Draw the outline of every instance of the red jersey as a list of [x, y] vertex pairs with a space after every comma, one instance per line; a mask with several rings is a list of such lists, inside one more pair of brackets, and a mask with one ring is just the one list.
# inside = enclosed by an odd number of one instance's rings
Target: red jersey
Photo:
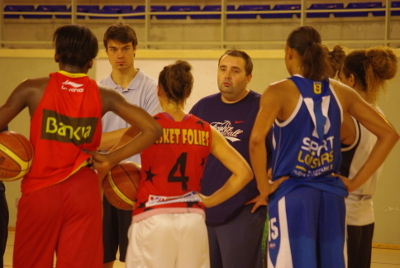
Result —
[[98, 87], [96, 82], [84, 74], [73, 74], [62, 71], [54, 73], [50, 73], [50, 80], [31, 120], [30, 131], [30, 140], [33, 146], [35, 153], [31, 170], [22, 181], [22, 193], [28, 193], [55, 184], [67, 178], [85, 164], [90, 155], [82, 150], [96, 151], [101, 139], [101, 128], [102, 106]]
[[188, 115], [181, 121], [175, 121], [166, 113], [159, 113], [154, 117], [163, 128], [163, 134], [153, 145], [142, 151], [141, 156], [142, 169], [141, 170], [141, 180], [139, 186], [135, 208], [133, 211], [134, 220], [145, 218], [144, 213], [149, 216], [159, 210], [176, 212], [182, 207], [186, 213], [189, 208], [196, 208], [202, 210], [203, 214], [204, 207], [197, 195], [192, 192], [200, 190], [200, 185], [203, 172], [206, 161], [211, 149], [212, 139], [212, 131], [210, 125], [206, 122], [193, 115]]

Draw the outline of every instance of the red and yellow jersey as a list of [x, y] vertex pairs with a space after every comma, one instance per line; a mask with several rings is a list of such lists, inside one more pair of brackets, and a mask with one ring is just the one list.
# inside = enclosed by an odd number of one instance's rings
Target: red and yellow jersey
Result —
[[153, 145], [146, 149], [141, 154], [142, 167], [141, 172], [141, 179], [137, 196], [137, 200], [133, 214], [135, 216], [141, 213], [162, 208], [197, 208], [204, 209], [203, 205], [195, 192], [200, 191], [201, 180], [206, 160], [211, 150], [212, 134], [210, 125], [206, 122], [192, 115], [188, 115], [181, 121], [174, 121], [167, 113], [160, 113], [155, 116], [156, 121], [163, 127], [163, 134]]
[[85, 164], [90, 155], [82, 150], [96, 151], [101, 139], [101, 126], [102, 108], [99, 90], [96, 82], [84, 74], [72, 74], [62, 71], [54, 73], [50, 73], [50, 79], [43, 95], [31, 119], [30, 134], [30, 140], [34, 148], [35, 152], [31, 170], [25, 177], [22, 182], [22, 193], [28, 193], [55, 184], [67, 178]]

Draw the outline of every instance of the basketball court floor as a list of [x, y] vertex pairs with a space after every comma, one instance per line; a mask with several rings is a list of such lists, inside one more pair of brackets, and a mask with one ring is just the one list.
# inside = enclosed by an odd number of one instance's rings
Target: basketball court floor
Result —
[[[372, 252], [372, 261], [371, 268], [400, 268], [400, 250], [378, 249], [374, 248]], [[8, 268], [12, 267], [12, 253], [14, 242], [14, 231], [10, 231], [9, 234], [6, 251], [4, 258], [4, 268]], [[114, 268], [125, 268], [124, 263], [117, 261], [114, 266]], [[196, 267], [191, 267], [194, 268]]]

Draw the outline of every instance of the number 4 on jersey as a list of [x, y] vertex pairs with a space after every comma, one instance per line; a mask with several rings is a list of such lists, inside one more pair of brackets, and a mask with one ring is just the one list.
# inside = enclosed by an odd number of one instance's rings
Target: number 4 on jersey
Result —
[[[168, 177], [168, 182], [181, 182], [182, 184], [182, 190], [186, 191], [187, 189], [187, 184], [189, 177], [185, 176], [187, 157], [187, 153], [183, 153], [177, 158], [176, 162], [170, 171]], [[178, 171], [179, 168], [179, 173]], [[179, 174], [180, 176], [177, 175]]]

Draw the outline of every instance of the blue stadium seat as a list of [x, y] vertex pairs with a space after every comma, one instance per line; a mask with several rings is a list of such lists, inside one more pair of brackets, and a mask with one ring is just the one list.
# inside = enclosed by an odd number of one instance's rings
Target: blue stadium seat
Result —
[[[98, 10], [90, 10], [89, 13], [102, 14], [117, 14], [119, 13], [115, 10], [105, 10], [102, 9]], [[109, 17], [105, 17], [99, 16], [89, 15], [89, 19], [118, 19], [118, 17], [116, 16]]]
[[[145, 12], [145, 5], [139, 5], [133, 10], [128, 12], [128, 11], [123, 10], [122, 13], [138, 13]], [[166, 11], [166, 6], [160, 5], [151, 5], [150, 10], [151, 8], [151, 12]], [[143, 19], [146, 17], [143, 15], [139, 15], [141, 16], [125, 16], [122, 18], [129, 19]]]
[[[372, 13], [374, 17], [381, 16], [385, 16], [385, 13], [387, 12], [383, 11], [373, 11]], [[391, 5], [392, 8], [399, 8], [400, 6], [400, 2], [392, 2]], [[398, 16], [400, 15], [400, 11], [391, 11], [391, 16]], [[384, 7], [382, 7], [383, 10], [386, 8]]]
[[[77, 5], [77, 12], [89, 13], [95, 11], [100, 10], [100, 6], [98, 5]], [[78, 15], [78, 19], [82, 19], [86, 16]]]
[[[128, 12], [133, 12], [133, 7], [130, 5], [105, 5], [99, 10], [89, 10], [89, 13], [106, 14], [120, 14]], [[115, 16], [109, 17], [93, 16], [89, 16], [90, 19], [116, 19], [119, 17], [113, 17]]]
[[[123, 16], [124, 19], [143, 19], [146, 17], [141, 15], [139, 16]], [[143, 12], [145, 11], [139, 11], [135, 9], [131, 10], [122, 10], [121, 12], [122, 14], [131, 13], [136, 13]]]
[[[309, 10], [328, 9], [342, 9], [344, 8], [344, 4], [340, 3], [335, 3], [337, 4], [312, 4], [309, 9]], [[307, 18], [329, 18], [330, 14], [329, 12], [322, 12], [318, 13], [307, 13]]]
[[[34, 12], [65, 12], [63, 11], [67, 12], [67, 6], [65, 5], [40, 5], [34, 10], [31, 11]], [[36, 15], [22, 15], [24, 19], [25, 18], [42, 19], [50, 19], [52, 18], [52, 14], [46, 15], [42, 15], [38, 14]]]
[[[270, 5], [241, 5], [235, 10], [238, 11], [263, 11], [270, 10]], [[255, 14], [229, 14], [227, 15], [228, 19], [253, 19], [257, 18], [257, 13], [253, 13]]]
[[[4, 7], [4, 12], [21, 12], [32, 11], [35, 9], [34, 6], [35, 5], [8, 5]], [[18, 19], [20, 16], [18, 14], [14, 14], [10, 15], [4, 14], [4, 18], [10, 19], [8, 18], [14, 19]]]
[[[166, 12], [170, 11], [175, 12], [185, 12], [196, 11], [200, 11], [200, 6], [198, 5], [172, 5], [174, 6], [170, 6], [170, 7]], [[156, 15], [154, 16], [158, 19], [186, 19], [187, 15]]]
[[134, 8], [130, 5], [104, 5], [102, 9], [103, 10], [107, 10], [116, 11], [118, 13], [122, 13], [123, 9], [125, 11], [132, 11], [133, 9]]
[[[380, 2], [369, 2], [365, 3], [349, 3], [346, 8], [347, 9], [356, 9], [375, 8], [380, 8], [382, 7], [382, 3]], [[368, 12], [342, 12], [340, 13], [334, 13], [334, 16], [337, 17], [366, 17], [368, 16]]]
[[100, 8], [100, 6], [98, 5], [77, 5], [77, 11], [79, 12], [83, 12], [87, 13], [92, 10], [99, 10]]
[[[391, 5], [392, 8], [400, 8], [400, 2], [398, 1], [394, 2], [392, 2]], [[400, 11], [391, 11], [391, 16], [400, 16]]]
[[[89, 11], [93, 10], [98, 10], [100, 9], [99, 5], [77, 5], [77, 12], [85, 13], [89, 13]], [[71, 15], [55, 15], [57, 19], [58, 18], [67, 19], [71, 19]], [[79, 19], [83, 19], [86, 17], [82, 15], [78, 15], [77, 18]], [[70, 13], [71, 11], [71, 7], [70, 7], [65, 11]]]
[[[166, 11], [166, 6], [162, 5], [152, 5], [150, 6], [151, 12]], [[138, 5], [135, 9], [135, 11], [142, 12], [146, 11], [145, 10], [145, 5]]]
[[[203, 15], [190, 15], [190, 18], [193, 19], [220, 19], [222, 15], [218, 14], [205, 14]], [[221, 5], [205, 5], [201, 11], [221, 11]], [[235, 9], [234, 5], [227, 5], [226, 11], [234, 11]]]
[[[298, 19], [301, 15], [299, 13], [280, 13], [278, 14], [260, 14], [260, 17], [263, 18], [292, 18], [294, 14]], [[284, 4], [280, 5], [275, 5], [273, 9], [272, 10], [282, 11], [283, 10], [299, 10], [301, 9], [301, 5], [299, 4]]]
[[[56, 18], [67, 19], [71, 19], [71, 15], [63, 15], [57, 14], [59, 15], [55, 15]], [[71, 7], [69, 7], [69, 8], [65, 10], [61, 10], [62, 12], [66, 12], [71, 13]]]

